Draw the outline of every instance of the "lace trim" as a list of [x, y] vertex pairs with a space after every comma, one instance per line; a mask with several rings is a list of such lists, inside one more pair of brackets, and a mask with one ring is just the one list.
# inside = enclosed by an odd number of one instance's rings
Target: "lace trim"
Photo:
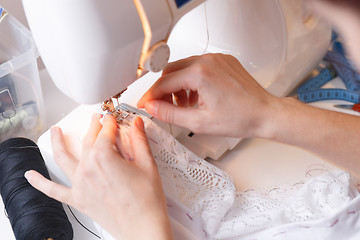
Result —
[[[145, 127], [151, 149], [159, 169], [165, 193], [169, 197], [189, 209], [201, 219], [205, 236], [221, 239], [234, 237], [287, 223], [302, 222], [319, 219], [329, 216], [335, 211], [343, 206], [359, 195], [359, 182], [351, 177], [347, 172], [341, 170], [325, 171], [319, 176], [313, 177], [310, 170], [308, 177], [298, 182], [280, 184], [275, 186], [258, 189], [250, 189], [244, 192], [237, 192], [230, 177], [225, 172], [201, 159], [187, 149], [167, 132], [148, 119], [144, 117]], [[188, 221], [192, 220], [188, 214]]]

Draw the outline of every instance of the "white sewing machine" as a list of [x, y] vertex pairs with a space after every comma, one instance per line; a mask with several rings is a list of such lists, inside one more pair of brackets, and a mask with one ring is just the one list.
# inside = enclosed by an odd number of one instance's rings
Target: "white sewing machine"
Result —
[[[138, 78], [148, 72], [160, 72], [166, 65], [168, 60], [172, 61], [193, 55], [198, 55], [208, 52], [220, 52], [234, 55], [254, 77], [258, 81], [270, 92], [279, 96], [286, 96], [302, 80], [322, 57], [328, 46], [331, 32], [330, 26], [321, 22], [304, 9], [302, 1], [288, 0], [272, 1], [250, 0], [211, 0], [189, 12], [204, 0], [185, 0], [127, 1], [109, 0], [105, 2], [83, 0], [74, 2], [69, 0], [23, 0], [25, 10], [31, 30], [47, 69], [58, 88], [68, 96], [81, 103], [99, 103], [122, 91]], [[237, 144], [240, 139], [220, 138], [197, 135], [189, 137], [189, 131], [175, 129], [173, 133], [179, 141], [203, 158], [207, 157], [218, 159], [223, 153]], [[138, 80], [136, 93], [126, 102], [135, 106], [137, 100], [159, 76], [152, 73]], [[178, 22], [181, 17], [188, 12], [189, 13]]]
[[[81, 103], [99, 103], [129, 87], [120, 100], [133, 106], [159, 76], [159, 72], [166, 66], [167, 62], [193, 55], [208, 52], [220, 52], [234, 55], [263, 87], [275, 95], [282, 96], [289, 94], [320, 60], [329, 46], [331, 31], [331, 27], [305, 11], [300, 0], [209, 0], [203, 5], [204, 0], [135, 0], [131, 1], [109, 0], [104, 1], [90, 0], [22, 0], [30, 27], [45, 65], [57, 87], [70, 97]], [[219, 158], [222, 154], [236, 145], [240, 139], [218, 138], [198, 135], [188, 137], [189, 131], [176, 129], [173, 133], [178, 140], [201, 157]], [[91, 114], [99, 109], [98, 105], [88, 106], [82, 105], [57, 124], [64, 130], [68, 144], [75, 155], [79, 153], [81, 140], [87, 128]], [[38, 143], [50, 171], [55, 180], [69, 185], [69, 182], [53, 161], [49, 133], [48, 131], [40, 138]], [[85, 231], [70, 217], [74, 223], [75, 239], [92, 239], [92, 235]], [[94, 231], [90, 220], [76, 213], [82, 222]]]

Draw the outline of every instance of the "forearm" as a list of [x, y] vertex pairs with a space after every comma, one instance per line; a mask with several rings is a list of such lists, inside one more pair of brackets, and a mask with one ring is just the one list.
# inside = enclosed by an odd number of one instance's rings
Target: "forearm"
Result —
[[[360, 118], [356, 116], [319, 109], [299, 102], [294, 99], [288, 98], [280, 99], [276, 98], [269, 109], [265, 114], [266, 119], [258, 133], [258, 136], [301, 147], [310, 151], [321, 157], [325, 160], [352, 173], [360, 178], [360, 149], [358, 145], [360, 142]], [[358, 43], [360, 39], [360, 31], [358, 31], [360, 24], [360, 3], [356, 0], [349, 0], [345, 1], [337, 0], [307, 0], [311, 8], [335, 25], [337, 29], [344, 39], [347, 51], [354, 63], [360, 68], [360, 48]]]
[[309, 106], [291, 98], [285, 98], [281, 99], [276, 99], [267, 113], [267, 118], [266, 123], [258, 134], [258, 136], [289, 144], [303, 148], [312, 152], [329, 162], [337, 166], [349, 171], [360, 178], [360, 149], [358, 145], [360, 142], [360, 118], [356, 116], [324, 110]]

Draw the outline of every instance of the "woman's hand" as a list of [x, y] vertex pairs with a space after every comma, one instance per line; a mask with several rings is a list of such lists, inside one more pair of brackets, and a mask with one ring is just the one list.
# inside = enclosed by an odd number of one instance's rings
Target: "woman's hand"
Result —
[[[81, 159], [77, 159], [70, 154], [65, 145], [63, 134], [59, 128], [55, 127], [51, 129], [51, 136], [55, 160], [72, 182], [72, 187], [68, 188], [48, 180], [35, 171], [29, 171], [25, 175], [31, 185], [50, 197], [76, 208], [95, 220], [114, 236], [118, 239], [171, 239], [172, 234], [169, 223], [166, 206], [166, 200], [162, 188], [159, 174], [145, 135], [143, 122], [140, 117], [136, 119], [131, 127], [130, 146], [119, 146], [120, 130], [114, 118], [108, 114], [101, 125], [100, 120], [100, 114], [94, 116], [87, 134], [84, 139]], [[128, 157], [123, 157], [126, 153]]]
[[[252, 137], [264, 133], [264, 120], [271, 111], [270, 103], [273, 104], [276, 98], [267, 93], [251, 76], [242, 66], [237, 59], [229, 55], [217, 54], [208, 54], [203, 56], [197, 56], [170, 63], [164, 71], [162, 76], [154, 85], [138, 102], [138, 107], [144, 108], [155, 117], [164, 121], [185, 127], [197, 133], [203, 133], [217, 135], [237, 137]], [[177, 106], [173, 104], [172, 97], [172, 93], [175, 97]]]

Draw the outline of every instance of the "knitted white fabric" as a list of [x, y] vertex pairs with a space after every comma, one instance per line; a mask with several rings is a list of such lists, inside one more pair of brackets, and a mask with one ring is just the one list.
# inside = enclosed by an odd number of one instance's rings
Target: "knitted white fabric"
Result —
[[[225, 172], [201, 159], [187, 149], [167, 132], [158, 126], [152, 121], [144, 117], [145, 127], [151, 149], [159, 169], [165, 194], [168, 198], [185, 208], [178, 210], [173, 217], [185, 226], [197, 221], [199, 234], [196, 236], [201, 239], [238, 239], [246, 235], [286, 224], [304, 222], [322, 219], [329, 217], [348, 204], [360, 194], [356, 187], [357, 183], [345, 171], [337, 170], [309, 179], [304, 179], [295, 183], [287, 183], [271, 187], [250, 190], [243, 192], [237, 192], [231, 179]], [[127, 138], [127, 127], [121, 126], [122, 138]], [[173, 205], [168, 205], [170, 214]]]

